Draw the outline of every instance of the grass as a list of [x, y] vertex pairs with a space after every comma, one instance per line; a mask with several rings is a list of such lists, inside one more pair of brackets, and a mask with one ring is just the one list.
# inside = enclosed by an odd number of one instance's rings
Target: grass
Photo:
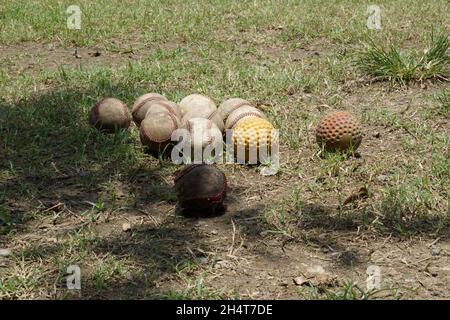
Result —
[[449, 35], [443, 33], [436, 36], [432, 33], [430, 43], [420, 56], [415, 55], [402, 52], [392, 44], [386, 49], [378, 45], [370, 38], [367, 44], [367, 50], [361, 54], [357, 64], [362, 70], [373, 77], [378, 80], [387, 80], [404, 84], [413, 81], [423, 81], [429, 79], [437, 79], [446, 81], [450, 81], [450, 50]]
[[223, 290], [212, 288], [205, 286], [204, 280], [201, 276], [196, 279], [188, 281], [185, 288], [180, 291], [173, 290], [163, 295], [165, 299], [174, 300], [211, 300], [234, 299], [238, 299], [238, 295], [231, 293], [233, 292], [228, 293]]
[[[302, 189], [296, 189], [292, 194], [287, 196], [280, 202], [271, 206], [271, 210], [265, 211], [263, 221], [273, 233], [282, 233], [292, 238], [296, 235], [302, 234], [301, 230], [306, 231], [316, 228], [344, 230], [369, 229], [373, 227], [380, 232], [387, 234], [395, 234], [402, 237], [420, 234], [445, 235], [446, 231], [450, 224], [450, 215], [448, 209], [448, 192], [441, 188], [441, 183], [448, 184], [448, 159], [438, 157], [435, 161], [433, 169], [437, 185], [433, 186], [427, 177], [418, 178], [405, 182], [397, 181], [394, 187], [384, 188], [381, 203], [368, 203], [356, 209], [349, 208], [342, 204], [344, 198], [338, 178], [334, 179], [337, 185], [330, 187], [316, 187], [323, 193], [337, 193], [338, 208], [316, 204], [301, 197]], [[435, 189], [442, 190], [436, 194]], [[377, 221], [380, 216], [382, 221]]]
[[[244, 37], [250, 37], [256, 33], [266, 30], [273, 30], [282, 25], [279, 31], [281, 39], [293, 46], [298, 46], [296, 39], [301, 38], [310, 41], [322, 36], [337, 42], [351, 43], [365, 31], [365, 12], [368, 5], [355, 1], [341, 2], [336, 5], [324, 3], [319, 7], [312, 1], [283, 1], [283, 5], [273, 10], [276, 3], [272, 0], [254, 1], [235, 3], [211, 0], [202, 5], [193, 0], [182, 2], [174, 1], [161, 4], [156, 1], [145, 1], [138, 4], [118, 3], [111, 7], [108, 1], [102, 0], [94, 3], [84, 0], [77, 3], [81, 10], [81, 30], [70, 30], [66, 28], [67, 8], [74, 3], [67, 0], [56, 2], [50, 0], [22, 3], [6, 0], [2, 7], [2, 18], [0, 26], [4, 31], [0, 41], [10, 44], [20, 41], [39, 40], [56, 40], [68, 45], [73, 41], [80, 46], [106, 44], [116, 51], [177, 39], [195, 43], [215, 40], [215, 34], [240, 32]], [[408, 3], [410, 10], [419, 14], [427, 13], [428, 20], [438, 22], [446, 20], [441, 13], [445, 8], [446, 2], [437, 2], [430, 8], [415, 2], [411, 4], [403, 0], [393, 5], [384, 0], [379, 3], [386, 11], [386, 17], [392, 9], [398, 19], [386, 19], [384, 27], [388, 30], [398, 31], [401, 27], [401, 20], [410, 18], [409, 13], [398, 10]], [[419, 30], [428, 24], [420, 19], [416, 23]], [[212, 30], [212, 36], [209, 28], [211, 24], [222, 26]], [[320, 14], [323, 19], [315, 19]], [[160, 23], [170, 21], [170, 24]], [[109, 23], [114, 20], [114, 24]]]
[[[433, 25], [443, 29], [449, 19], [447, 1], [378, 1], [382, 11], [382, 31], [371, 31], [366, 29], [366, 3], [355, 1], [322, 2], [310, 1], [173, 1], [164, 2], [78, 1], [82, 14], [82, 30], [76, 31], [65, 28], [66, 10], [72, 1], [3, 1], [0, 10], [0, 173], [0, 248], [11, 248], [14, 256], [0, 261], [0, 299], [72, 298], [65, 288], [65, 271], [68, 265], [79, 264], [83, 273], [81, 298], [203, 299], [258, 298], [270, 292], [271, 297], [300, 297], [295, 290], [265, 281], [299, 271], [294, 268], [310, 250], [343, 279], [347, 273], [334, 264], [333, 256], [320, 251], [319, 235], [325, 234], [325, 244], [345, 246], [349, 237], [360, 247], [389, 243], [390, 236], [402, 243], [411, 237], [418, 242], [438, 237], [445, 241], [448, 224], [449, 175], [448, 126], [449, 96], [444, 77], [448, 79], [448, 39], [436, 35], [430, 43], [428, 31]], [[149, 91], [161, 92], [174, 102], [195, 91], [212, 97], [217, 103], [236, 95], [247, 99], [264, 111], [281, 133], [281, 167], [278, 176], [261, 178], [256, 167], [221, 166], [230, 182], [228, 215], [211, 220], [193, 221], [175, 215], [176, 198], [171, 187], [173, 174], [179, 167], [146, 154], [139, 141], [137, 127], [114, 135], [103, 135], [87, 126], [87, 114], [94, 103], [103, 96], [116, 96], [131, 106], [137, 96]], [[322, 157], [315, 142], [314, 126], [325, 113], [346, 108], [361, 118], [365, 133], [359, 157], [328, 154]], [[403, 83], [435, 79], [423, 90], [410, 86], [409, 91], [383, 83], [361, 83], [361, 69], [353, 63], [364, 39], [374, 39], [364, 56], [364, 71], [372, 77]], [[364, 299], [374, 297], [350, 281], [319, 297], [330, 299]], [[346, 204], [348, 198], [365, 186], [369, 195]], [[289, 262], [276, 254], [292, 245]], [[230, 261], [229, 267], [215, 268], [211, 261]], [[122, 231], [123, 222], [133, 225], [129, 232]], [[207, 257], [207, 263], [198, 263], [198, 256]], [[71, 55], [77, 46], [81, 59]], [[411, 246], [412, 255], [423, 252]], [[98, 49], [99, 57], [88, 55]], [[270, 269], [271, 276], [258, 270]], [[229, 224], [232, 215], [236, 228]]]
[[[339, 288], [324, 288], [311, 285], [300, 289], [300, 295], [307, 299], [320, 300], [373, 300], [378, 298], [382, 292], [393, 292], [393, 289], [380, 289], [378, 290], [374, 289], [370, 290], [364, 289], [355, 281], [350, 279], [346, 279]], [[394, 300], [397, 297], [393, 296]]]
[[[448, 211], [446, 212], [444, 207], [440, 210], [432, 210], [438, 208], [436, 196], [430, 189], [430, 182], [426, 179], [417, 179], [405, 185], [399, 185], [387, 190], [385, 197], [381, 206], [381, 210], [384, 214], [383, 221], [383, 226], [391, 229], [400, 234], [409, 233], [419, 230], [423, 232], [434, 232], [439, 233], [445, 230], [450, 225], [450, 216]], [[442, 199], [442, 204], [444, 204], [445, 199]]]
[[448, 116], [450, 113], [450, 91], [449, 89], [445, 89], [440, 92], [440, 93], [436, 95], [437, 105], [435, 109], [438, 114], [442, 116]]
[[[433, 124], [432, 120], [420, 123], [408, 121], [401, 115], [383, 111], [373, 111], [369, 122], [386, 126], [398, 132], [403, 132], [405, 138], [401, 141], [401, 147], [397, 159], [409, 159], [410, 163], [401, 163], [386, 158], [377, 163], [366, 166], [342, 154], [326, 154], [314, 172], [313, 179], [309, 183], [296, 186], [292, 192], [287, 192], [280, 201], [273, 203], [262, 213], [262, 221], [271, 233], [283, 234], [291, 238], [299, 237], [313, 229], [360, 230], [373, 229], [383, 234], [392, 234], [402, 237], [421, 234], [431, 235], [445, 235], [447, 229], [450, 224], [449, 207], [448, 178], [449, 165], [448, 156], [448, 135], [444, 132], [430, 132], [430, 128]], [[354, 207], [345, 203], [350, 196], [357, 193], [360, 187], [368, 190], [366, 197], [355, 200], [361, 204]], [[390, 185], [378, 186], [379, 182], [374, 179], [381, 171], [389, 171]], [[429, 110], [425, 106], [421, 113], [424, 118], [428, 117]], [[331, 203], [326, 201], [327, 197], [335, 199]], [[419, 158], [410, 157], [415, 153]], [[377, 200], [372, 199], [376, 194]], [[418, 167], [423, 169], [417, 172]]]

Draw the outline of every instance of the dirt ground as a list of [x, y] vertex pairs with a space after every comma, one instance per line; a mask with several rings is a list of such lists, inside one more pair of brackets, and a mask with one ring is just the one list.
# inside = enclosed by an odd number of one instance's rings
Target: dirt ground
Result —
[[[395, 86], [361, 76], [339, 83], [336, 93], [301, 90], [294, 85], [286, 87], [285, 101], [245, 96], [266, 113], [282, 132], [281, 171], [275, 176], [261, 177], [258, 167], [221, 164], [229, 184], [225, 214], [210, 218], [186, 218], [176, 213], [176, 200], [173, 190], [173, 173], [181, 167], [159, 161], [144, 153], [138, 138], [138, 129], [133, 125], [130, 136], [123, 139], [109, 156], [95, 151], [109, 141], [90, 135], [83, 144], [76, 138], [72, 144], [83, 146], [82, 152], [89, 161], [88, 167], [73, 160], [73, 149], [60, 141], [79, 130], [66, 122], [57, 129], [45, 132], [47, 141], [26, 142], [26, 130], [43, 129], [19, 116], [11, 126], [0, 116], [0, 133], [9, 135], [0, 146], [2, 209], [12, 215], [11, 221], [5, 223], [0, 248], [9, 248], [13, 254], [0, 255], [0, 299], [79, 299], [101, 298], [190, 299], [232, 298], [251, 299], [450, 299], [450, 224], [438, 214], [448, 215], [448, 180], [439, 181], [431, 174], [438, 157], [448, 164], [449, 117], [429, 114], [436, 102], [431, 98], [449, 84], [441, 81], [425, 81], [404, 86]], [[7, 62], [4, 69], [14, 79], [27, 75], [39, 75], [73, 69], [84, 71], [93, 68], [120, 68], [140, 61], [154, 54], [156, 50], [140, 46], [137, 39], [131, 50], [111, 51], [99, 46], [76, 47], [44, 42], [27, 42], [0, 46], [0, 57]], [[324, 158], [315, 142], [314, 129], [320, 116], [335, 109], [351, 111], [360, 118], [363, 126], [363, 141], [356, 155], [346, 158]], [[299, 48], [266, 48], [264, 40], [250, 59], [259, 60], [262, 53], [269, 64], [282, 60], [292, 64], [312, 64], [304, 70], [314, 69], [314, 60], [327, 58], [330, 42], [322, 38]], [[50, 78], [35, 83], [31, 97], [5, 98], [0, 101], [7, 108], [39, 107], [54, 98], [70, 104], [82, 96], [94, 99], [98, 91], [60, 91], [61, 83]], [[422, 193], [388, 193], [398, 186], [408, 186], [414, 177], [431, 177], [431, 205], [423, 201]], [[73, 291], [66, 289], [66, 267], [71, 264], [79, 265], [82, 272], [82, 289]], [[372, 291], [367, 289], [368, 271], [371, 267], [380, 271], [381, 287]], [[84, 123], [86, 110], [78, 115], [63, 110], [62, 118], [78, 125]], [[23, 150], [13, 147], [24, 146], [31, 149], [34, 142], [37, 148], [53, 143], [45, 152]], [[176, 51], [184, 43], [168, 42], [163, 46], [166, 51]], [[139, 164], [135, 167], [128, 167], [129, 158]], [[142, 86], [154, 90], [154, 84], [145, 82]]]

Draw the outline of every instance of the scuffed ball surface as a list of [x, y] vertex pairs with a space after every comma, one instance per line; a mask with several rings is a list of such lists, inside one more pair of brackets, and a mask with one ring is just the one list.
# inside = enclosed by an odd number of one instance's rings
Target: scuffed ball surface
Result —
[[327, 151], [333, 152], [338, 151], [347, 151], [351, 149], [354, 151], [358, 148], [362, 140], [361, 126], [358, 120], [351, 114], [345, 111], [338, 111], [330, 114], [321, 119], [316, 128], [316, 137], [317, 143]]
[[193, 164], [187, 166], [176, 174], [174, 181], [174, 186], [177, 197], [179, 207], [183, 210], [185, 214], [207, 213], [214, 213], [221, 208], [227, 192], [227, 181], [224, 173], [215, 166], [204, 164]]
[[128, 109], [125, 103], [118, 99], [111, 97], [106, 97], [96, 103], [89, 113], [89, 117], [88, 121], [90, 125], [100, 130], [111, 133], [115, 132], [120, 129], [127, 129], [130, 125], [130, 118]]

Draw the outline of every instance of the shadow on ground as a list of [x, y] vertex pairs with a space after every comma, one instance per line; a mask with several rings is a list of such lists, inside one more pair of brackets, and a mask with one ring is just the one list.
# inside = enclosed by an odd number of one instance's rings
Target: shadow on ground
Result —
[[[133, 211], [142, 207], [159, 206], [173, 206], [175, 198], [171, 186], [171, 171], [178, 169], [162, 165], [155, 159], [145, 155], [137, 140], [136, 128], [113, 135], [105, 135], [87, 127], [87, 115], [90, 108], [101, 96], [119, 93], [118, 97], [128, 102], [134, 94], [132, 87], [107, 85], [108, 90], [103, 91], [96, 87], [84, 90], [72, 89], [41, 93], [29, 99], [12, 102], [0, 101], [0, 232], [7, 236], [0, 241], [2, 246], [11, 234], [18, 235], [32, 232], [30, 226], [41, 217], [55, 215], [54, 207], [61, 203], [65, 209], [59, 215], [76, 216], [92, 209], [93, 205], [112, 211], [125, 207]], [[87, 277], [83, 282], [86, 297], [111, 298], [141, 297], [146, 298], [163, 298], [168, 290], [160, 286], [162, 280], [175, 277], [179, 266], [201, 257], [202, 252], [213, 251], [204, 235], [187, 226], [196, 220], [184, 220], [183, 224], [173, 220], [183, 218], [172, 215], [158, 227], [141, 226], [128, 233], [119, 233], [87, 241], [87, 250], [99, 256], [111, 256], [132, 262], [130, 272], [124, 277], [112, 277], [113, 281], [104, 282], [96, 275], [98, 270], [88, 270]], [[314, 230], [355, 232], [359, 226], [368, 226], [376, 220], [378, 214], [368, 207], [341, 211], [318, 204], [304, 203], [290, 213], [294, 226], [299, 234]], [[266, 239], [262, 233], [270, 227], [260, 221], [264, 207], [241, 209], [237, 203], [229, 205], [229, 211], [223, 216], [211, 219], [232, 233], [231, 215], [239, 232], [245, 236], [253, 254], [262, 255], [272, 261], [277, 261], [278, 256], [267, 248], [253, 244]], [[391, 234], [402, 236], [401, 227], [407, 224], [420, 232], [432, 232], [432, 227], [444, 222], [438, 218], [421, 215], [414, 216], [409, 220], [405, 220], [401, 210], [387, 207], [380, 220], [385, 228], [376, 229], [384, 235]], [[48, 259], [52, 256], [62, 254], [65, 249], [63, 244], [46, 244], [27, 249], [20, 254], [31, 259]], [[50, 271], [48, 282], [59, 278], [58, 287], [63, 288], [65, 275], [59, 270]], [[342, 265], [352, 265], [359, 257], [350, 253], [341, 258]], [[81, 229], [78, 224], [63, 230], [67, 234], [75, 234]], [[330, 244], [315, 237], [316, 245], [325, 246]], [[193, 254], [186, 250], [186, 246], [202, 250]], [[333, 243], [336, 248], [345, 251], [344, 245]], [[140, 267], [140, 272], [133, 272], [133, 264]], [[389, 216], [389, 212], [400, 212], [395, 217]], [[167, 217], [166, 209], [161, 209], [163, 216]]]
[[[10, 103], [0, 100], [0, 134], [1, 138], [0, 153], [0, 202], [2, 211], [7, 212], [0, 217], [0, 222], [18, 231], [23, 223], [32, 217], [26, 213], [37, 209], [44, 210], [63, 202], [67, 208], [75, 212], [92, 207], [92, 203], [104, 200], [112, 204], [112, 198], [121, 198], [121, 190], [113, 190], [117, 181], [132, 184], [135, 200], [149, 203], [173, 199], [170, 186], [160, 174], [161, 168], [156, 160], [144, 155], [136, 137], [136, 128], [110, 135], [100, 133], [87, 126], [87, 115], [90, 108], [102, 95], [111, 95], [115, 92], [124, 93], [128, 88], [110, 85], [108, 90], [100, 96], [98, 88], [94, 87], [90, 90], [69, 89], [60, 91], [45, 92], [25, 100]], [[102, 192], [111, 194], [104, 196]]]
[[420, 211], [412, 212], [395, 203], [381, 206], [381, 210], [376, 210], [370, 203], [356, 208], [349, 207], [345, 207], [341, 209], [312, 203], [304, 203], [298, 211], [298, 218], [296, 219], [297, 227], [305, 230], [316, 229], [327, 231], [355, 231], [359, 228], [366, 229], [373, 228], [378, 233], [385, 236], [392, 236], [402, 238], [408, 237], [414, 234], [421, 234], [432, 237], [439, 236], [444, 239], [450, 237], [447, 231], [450, 224], [449, 215], [444, 213], [432, 215]]
[[[190, 219], [167, 213], [167, 208], [174, 207], [175, 197], [172, 188], [172, 172], [178, 168], [159, 161], [145, 154], [139, 143], [136, 128], [110, 135], [101, 133], [88, 127], [87, 116], [92, 105], [102, 96], [114, 96], [115, 91], [120, 93], [118, 97], [129, 103], [134, 95], [131, 87], [109, 85], [107, 90], [103, 91], [95, 86], [90, 89], [71, 89], [40, 93], [30, 98], [12, 102], [0, 101], [0, 232], [2, 236], [0, 246], [12, 247], [11, 241], [21, 237], [27, 239], [57, 236], [62, 242], [54, 243], [30, 242], [24, 249], [14, 251], [15, 256], [30, 261], [43, 261], [48, 272], [43, 282], [64, 290], [65, 282], [65, 269], [70, 262], [61, 258], [67, 253], [67, 246], [74, 245], [73, 250], [85, 250], [95, 256], [107, 256], [132, 262], [130, 271], [126, 277], [104, 283], [96, 275], [97, 270], [89, 270], [89, 264], [82, 266], [86, 272], [83, 282], [84, 297], [113, 298], [128, 297], [163, 298], [168, 289], [157, 287], [161, 279], [175, 276], [178, 267], [196, 260], [203, 254], [199, 251], [187, 252], [186, 246], [207, 252], [212, 250], [204, 239], [192, 226], [199, 219]], [[77, 244], [67, 244], [68, 240], [97, 227], [97, 220], [90, 224], [83, 221], [88, 212], [103, 215], [107, 212], [114, 212], [138, 215], [152, 206], [160, 209], [161, 226], [153, 227], [145, 224], [128, 233], [121, 232], [99, 237], [95, 235], [76, 240]], [[231, 229], [230, 215], [227, 213], [218, 219]], [[133, 266], [139, 266], [140, 271], [133, 274]], [[174, 223], [173, 219], [182, 219], [183, 223]], [[155, 212], [143, 212], [147, 216]], [[251, 235], [258, 237], [257, 231]]]

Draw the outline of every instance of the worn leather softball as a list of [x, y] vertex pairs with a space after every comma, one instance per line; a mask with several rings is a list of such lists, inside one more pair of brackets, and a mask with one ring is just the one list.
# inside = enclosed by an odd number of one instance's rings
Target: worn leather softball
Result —
[[179, 119], [181, 118], [181, 113], [178, 105], [175, 103], [171, 101], [154, 101], [152, 102], [148, 102], [150, 105], [147, 107], [145, 103], [143, 107], [144, 108], [148, 109], [147, 110], [145, 117], [161, 112], [168, 112], [174, 115]]
[[125, 129], [129, 127], [131, 121], [128, 108], [125, 103], [118, 99], [110, 97], [106, 97], [98, 102], [91, 110], [89, 116], [89, 124], [97, 129], [105, 131], [111, 133], [116, 131], [120, 129]]
[[185, 97], [181, 100], [179, 104], [181, 112], [182, 117], [186, 114], [191, 111], [197, 110], [204, 110], [204, 109], [212, 111], [218, 110], [216, 105], [212, 99], [206, 96], [198, 94], [192, 94]]
[[215, 110], [213, 111], [209, 109], [205, 109], [201, 110], [193, 110], [189, 111], [182, 117], [181, 124], [182, 126], [186, 126], [188, 121], [195, 118], [202, 118], [207, 119], [211, 121], [218, 127], [221, 132], [224, 132], [224, 123], [219, 113]]
[[225, 130], [231, 129], [241, 120], [248, 117], [254, 117], [266, 119], [266, 117], [263, 112], [256, 108], [251, 106], [245, 105], [244, 105], [231, 112], [227, 119], [225, 123]]
[[161, 112], [152, 114], [144, 119], [141, 123], [140, 130], [140, 137], [142, 144], [146, 146], [151, 155], [158, 157], [160, 155], [166, 155], [170, 151], [169, 146], [171, 142], [171, 136], [174, 131], [179, 128], [179, 121], [176, 116], [168, 112]]
[[[182, 128], [188, 130], [190, 136], [191, 150], [191, 159], [195, 161], [200, 160], [200, 159], [205, 162], [211, 160], [203, 158], [205, 156], [204, 152], [206, 148], [216, 149], [219, 148], [222, 150], [223, 146], [223, 138], [222, 133], [215, 123], [208, 119], [202, 118], [194, 118], [189, 120], [188, 120]], [[212, 154], [211, 155], [213, 158], [216, 154], [216, 150], [210, 150]]]
[[241, 98], [231, 98], [226, 100], [220, 104], [217, 110], [224, 122], [226, 122], [227, 119], [231, 113], [241, 107], [246, 106], [251, 106], [250, 102]]
[[132, 108], [132, 113], [133, 121], [139, 126], [143, 119], [144, 119], [147, 112], [152, 103], [160, 101], [167, 101], [166, 97], [160, 94], [156, 93], [147, 93], [137, 98]]
[[226, 196], [227, 188], [227, 182], [225, 174], [214, 165], [202, 164], [193, 164], [187, 166], [176, 174], [174, 181], [174, 187], [178, 202], [179, 207], [187, 213], [195, 214], [196, 213], [200, 213], [205, 211], [213, 213], [223, 206], [223, 202]]

